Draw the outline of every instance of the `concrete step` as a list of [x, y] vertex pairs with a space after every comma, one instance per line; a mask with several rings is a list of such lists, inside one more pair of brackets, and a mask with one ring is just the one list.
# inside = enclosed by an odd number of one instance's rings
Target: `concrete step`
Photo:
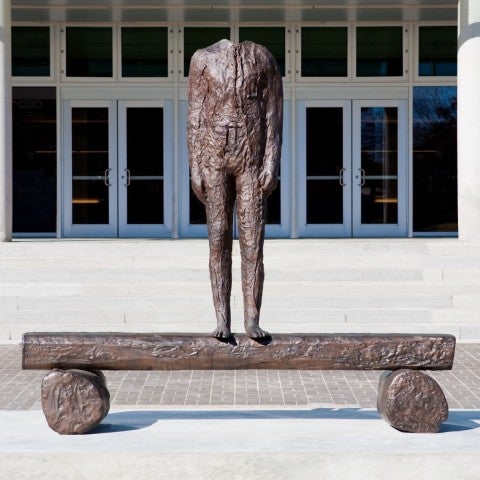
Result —
[[[133, 310], [137, 309], [152, 310], [168, 308], [194, 309], [203, 308], [212, 304], [211, 295], [204, 293], [186, 291], [175, 294], [161, 294], [153, 296], [126, 296], [120, 297], [100, 296], [64, 295], [58, 296], [53, 294], [49, 296], [0, 296], [0, 311], [11, 310], [30, 310], [55, 309], [86, 310], [98, 309], [107, 310]], [[411, 294], [407, 295], [382, 294], [378, 295], [349, 295], [313, 294], [307, 295], [292, 292], [288, 295], [264, 294], [263, 299], [263, 308], [270, 308], [274, 310], [305, 308], [317, 308], [321, 309], [330, 308], [406, 308], [410, 309], [419, 308], [450, 308], [452, 304], [452, 297], [446, 294], [442, 295]], [[241, 292], [232, 296], [232, 308], [243, 308]], [[480, 307], [478, 298], [476, 305]]]
[[[271, 332], [335, 332], [438, 333], [452, 333], [463, 339], [466, 331], [475, 336], [468, 338], [480, 338], [480, 329], [478, 320], [480, 311], [460, 310], [453, 312], [447, 310], [415, 309], [322, 309], [312, 308], [272, 309], [267, 307], [262, 310], [262, 326]], [[5, 311], [1, 312], [0, 335], [11, 341], [19, 341], [24, 331], [135, 331], [145, 331], [186, 332], [190, 331], [199, 332], [213, 331], [216, 323], [213, 307], [195, 309], [185, 309], [171, 308], [159, 310], [43, 310]], [[243, 331], [243, 315], [241, 309], [232, 309], [232, 328], [236, 331]]]
[[[51, 268], [67, 268], [72, 267], [84, 269], [158, 268], [171, 268], [176, 266], [179, 261], [194, 268], [203, 268], [208, 267], [208, 251], [203, 252], [193, 255], [185, 253], [181, 246], [176, 254], [166, 254], [162, 252], [154, 254], [150, 251], [144, 255], [110, 255], [106, 252], [102, 255], [101, 251], [94, 256], [82, 251], [82, 255], [66, 252], [62, 255], [58, 254], [41, 257], [31, 256], [0, 255], [0, 267], [19, 269], [26, 268], [38, 269]], [[304, 254], [301, 249], [294, 252], [273, 252], [266, 247], [264, 253], [265, 263], [274, 268], [300, 268], [309, 267], [314, 268], [350, 267], [377, 268], [380, 264], [385, 267], [416, 268], [421, 267], [426, 257], [421, 255], [387, 254], [363, 253], [359, 255], [338, 252], [328, 255], [321, 251], [315, 254]], [[235, 265], [240, 266], [240, 252], [234, 250], [232, 257]]]
[[[365, 331], [434, 332], [454, 333], [460, 338], [480, 339], [480, 245], [463, 244], [455, 239], [268, 240], [265, 245], [266, 276], [262, 312], [262, 325], [273, 332]], [[0, 244], [0, 341], [19, 341], [22, 333], [29, 330], [156, 331], [211, 331], [215, 324], [209, 280], [207, 240], [90, 240], [50, 241], [24, 241]], [[232, 315], [234, 326], [241, 331], [243, 306], [240, 282], [240, 259], [238, 242], [234, 242], [233, 265]]]
[[[355, 258], [362, 255], [391, 257], [395, 255], [441, 257], [457, 256], [480, 257], [480, 243], [464, 243], [455, 238], [447, 239], [427, 239], [415, 238], [410, 239], [270, 239], [265, 241], [265, 255], [309, 255], [338, 256], [350, 255]], [[119, 257], [170, 256], [201, 256], [208, 255], [208, 241], [204, 239], [160, 240], [137, 239], [101, 240], [96, 239], [68, 240], [45, 239], [47, 240], [18, 240], [7, 243], [0, 243], [0, 258], [24, 257], [28, 258], [69, 257]], [[239, 253], [238, 240], [235, 240], [233, 250], [234, 256]]]
[[[72, 279], [68, 282], [49, 281], [7, 282], [0, 283], [0, 296], [24, 296], [28, 297], [47, 296], [72, 296], [76, 295], [87, 296], [107, 296], [111, 297], [173, 295], [186, 295], [186, 287], [190, 295], [209, 295], [211, 291], [208, 275], [201, 281], [192, 281], [187, 284], [183, 281], [141, 282], [97, 282], [93, 281], [81, 282]], [[459, 281], [455, 282], [439, 281], [394, 281], [390, 282], [380, 281], [357, 281], [353, 282], [327, 281], [293, 281], [287, 280], [271, 281], [267, 278], [264, 287], [264, 295], [288, 295], [378, 295], [382, 294], [391, 295], [457, 295], [480, 294], [480, 282]], [[233, 283], [233, 290], [241, 294], [241, 288], [240, 281], [236, 279]]]
[[[99, 269], [93, 270], [89, 268], [75, 267], [36, 268], [14, 269], [4, 268], [0, 273], [0, 283], [17, 282], [119, 282], [166, 282], [170, 281], [185, 282], [199, 282], [209, 280], [208, 268], [194, 268], [177, 261], [177, 268], [152, 268], [146, 269], [138, 268]], [[387, 268], [381, 267], [369, 270], [362, 268], [336, 268], [326, 269], [308, 268], [272, 269], [267, 267], [266, 274], [268, 281], [376, 281], [403, 281], [422, 280], [425, 272], [420, 268]], [[241, 276], [239, 267], [233, 269], [233, 280], [240, 280]], [[441, 272], [433, 272], [432, 279], [441, 279]]]

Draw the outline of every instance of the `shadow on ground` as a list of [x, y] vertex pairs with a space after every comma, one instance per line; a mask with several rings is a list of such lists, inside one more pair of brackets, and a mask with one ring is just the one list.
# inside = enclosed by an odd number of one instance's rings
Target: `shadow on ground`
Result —
[[[177, 420], [244, 420], [263, 419], [267, 420], [284, 419], [309, 419], [313, 420], [324, 419], [347, 420], [377, 420], [381, 418], [377, 411], [369, 409], [351, 408], [341, 408], [337, 409], [327, 408], [318, 408], [309, 410], [178, 410], [150, 411], [146, 410], [115, 412], [108, 415], [101, 424], [91, 431], [90, 434], [99, 434], [137, 430], [147, 428], [160, 421]], [[480, 428], [480, 411], [474, 410], [457, 410], [450, 411], [448, 420], [444, 422], [439, 433], [462, 431]]]

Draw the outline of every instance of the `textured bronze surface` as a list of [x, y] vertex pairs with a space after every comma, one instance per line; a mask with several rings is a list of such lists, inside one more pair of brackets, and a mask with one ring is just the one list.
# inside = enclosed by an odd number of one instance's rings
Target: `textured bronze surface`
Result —
[[448, 405], [442, 390], [436, 381], [424, 372], [409, 370], [400, 370], [393, 372], [385, 372], [380, 378], [377, 407], [379, 412], [386, 421], [393, 427], [402, 431], [416, 433], [435, 433], [439, 431], [442, 422], [448, 418]]
[[105, 376], [100, 372], [90, 372], [78, 370], [54, 370], [46, 375], [42, 381], [41, 394], [42, 407], [48, 424], [55, 432], [62, 434], [80, 434], [88, 432], [101, 422], [108, 413], [110, 404], [110, 396], [105, 384]]
[[231, 333], [230, 299], [232, 278], [232, 229], [234, 206], [236, 201], [241, 261], [245, 332], [252, 338], [265, 338], [269, 335], [259, 327], [259, 320], [264, 278], [263, 251], [266, 198], [277, 185], [282, 138], [283, 95], [281, 74], [274, 58], [265, 47], [248, 41], [236, 44], [225, 39], [207, 48], [196, 52], [191, 59], [189, 78], [189, 105], [187, 135], [192, 188], [198, 198], [205, 204], [210, 251], [210, 275], [217, 325], [213, 335], [219, 338], [228, 338]]
[[134, 334], [110, 333], [26, 333], [23, 338], [23, 369], [80, 368], [90, 370], [150, 370], [267, 369], [336, 369], [393, 370], [404, 368], [442, 370], [452, 368], [455, 346], [455, 337], [448, 335], [361, 334], [274, 334], [271, 339], [261, 342], [252, 339], [245, 335], [236, 335], [228, 341], [219, 340], [206, 334]]

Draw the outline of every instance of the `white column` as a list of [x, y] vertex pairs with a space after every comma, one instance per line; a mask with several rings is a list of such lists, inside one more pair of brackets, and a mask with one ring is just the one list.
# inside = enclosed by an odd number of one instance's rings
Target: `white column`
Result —
[[10, 241], [12, 230], [12, 126], [12, 116], [11, 87], [10, 83], [11, 73], [11, 7], [10, 0], [0, 0], [0, 241]]
[[459, 6], [458, 73], [458, 186], [459, 236], [461, 240], [470, 241], [480, 241], [480, 0], [459, 0]]

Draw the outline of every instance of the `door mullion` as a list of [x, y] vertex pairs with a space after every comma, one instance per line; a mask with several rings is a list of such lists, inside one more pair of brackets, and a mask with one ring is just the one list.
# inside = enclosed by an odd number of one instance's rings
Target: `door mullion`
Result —
[[344, 210], [343, 218], [344, 226], [344, 237], [352, 237], [352, 217], [353, 207], [352, 202], [353, 180], [354, 171], [353, 170], [352, 134], [353, 129], [352, 120], [352, 101], [345, 101], [343, 107], [344, 116], [343, 141], [343, 163], [345, 171], [345, 177], [349, 180], [345, 182], [343, 194]]
[[120, 206], [121, 189], [124, 185], [121, 182], [120, 148], [121, 148], [119, 144], [121, 136], [120, 131], [120, 112], [119, 101], [115, 101], [115, 127], [116, 139], [115, 143], [116, 145], [116, 155], [115, 161], [117, 172], [115, 177], [116, 181], [116, 187], [117, 189], [115, 202], [116, 206], [116, 213], [115, 217], [116, 225], [116, 238], [120, 237], [120, 214], [121, 204]]

